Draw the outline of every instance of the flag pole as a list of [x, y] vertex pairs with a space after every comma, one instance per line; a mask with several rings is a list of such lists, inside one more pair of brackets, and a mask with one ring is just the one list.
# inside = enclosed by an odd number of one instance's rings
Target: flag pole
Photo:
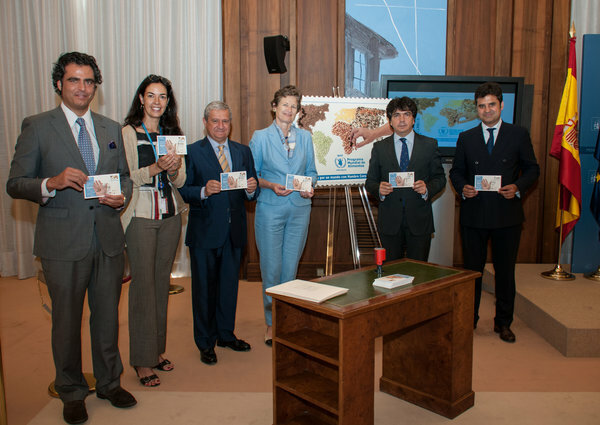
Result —
[[585, 274], [584, 277], [591, 280], [595, 281], [600, 282], [600, 266], [595, 270], [597, 271], [587, 274]]
[[[559, 246], [557, 262], [553, 270], [542, 272], [541, 276], [548, 279], [561, 281], [574, 280], [575, 276], [563, 269], [560, 263], [561, 253], [562, 253], [564, 216], [563, 203], [563, 196], [565, 196], [563, 192], [564, 183], [561, 177], [561, 171], [559, 167], [559, 193], [558, 200], [560, 212]], [[560, 120], [561, 116], [561, 112], [566, 112], [567, 108], [563, 111], [563, 103], [566, 99], [567, 104], [570, 99], [567, 89], [570, 87], [569, 76], [569, 72], [571, 72], [571, 54], [574, 53], [574, 45], [575, 27], [573, 21], [569, 33], [569, 46], [567, 79], [563, 93], [563, 97], [561, 101], [561, 108], [559, 111], [559, 118], [557, 118], [557, 127], [560, 123], [563, 127], [566, 123]], [[550, 152], [550, 156], [554, 156], [561, 161], [562, 157], [561, 153], [552, 153], [553, 152], [557, 134], [555, 132], [555, 136], [552, 141], [552, 147]], [[562, 153], [562, 143], [564, 136], [563, 130], [561, 133], [562, 141], [558, 144]], [[575, 118], [573, 119], [577, 120], [576, 102], [574, 111]], [[573, 72], [577, 62], [573, 63]], [[570, 44], [573, 39], [573, 45]], [[567, 190], [572, 191], [567, 188]]]
[[560, 223], [559, 238], [559, 243], [558, 260], [553, 270], [546, 271], [541, 273], [541, 276], [548, 279], [562, 281], [575, 280], [575, 275], [565, 271], [560, 264], [560, 260], [562, 248], [563, 217], [563, 210], [561, 209]]

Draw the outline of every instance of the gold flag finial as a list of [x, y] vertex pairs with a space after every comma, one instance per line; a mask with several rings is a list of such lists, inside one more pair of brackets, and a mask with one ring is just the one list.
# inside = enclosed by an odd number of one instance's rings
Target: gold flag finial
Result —
[[571, 38], [574, 37], [576, 32], [575, 29], [574, 21], [573, 21], [570, 28], [569, 33]]

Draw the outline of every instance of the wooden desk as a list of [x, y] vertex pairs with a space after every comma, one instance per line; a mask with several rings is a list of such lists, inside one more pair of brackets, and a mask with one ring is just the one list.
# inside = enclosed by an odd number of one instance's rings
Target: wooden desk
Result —
[[380, 380], [381, 390], [450, 418], [455, 417], [473, 405], [472, 377], [474, 282], [479, 273], [409, 260], [402, 260], [384, 265], [384, 274], [400, 273], [416, 276], [413, 285], [391, 290], [376, 288], [371, 285], [377, 273], [373, 267], [337, 274], [317, 281], [351, 289], [348, 293], [320, 304], [278, 295], [273, 296], [273, 330], [274, 424], [355, 424], [366, 425], [374, 423], [374, 338], [383, 336], [383, 374]]

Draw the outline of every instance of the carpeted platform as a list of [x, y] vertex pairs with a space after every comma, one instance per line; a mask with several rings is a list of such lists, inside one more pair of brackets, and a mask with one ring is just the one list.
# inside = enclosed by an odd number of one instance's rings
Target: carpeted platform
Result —
[[[517, 284], [517, 294], [515, 302], [515, 314], [533, 330], [545, 339], [563, 355], [569, 357], [600, 357], [600, 283], [584, 278], [582, 274], [576, 274], [576, 280], [570, 281], [556, 281], [544, 278], [540, 274], [545, 271], [552, 270], [555, 265], [545, 264], [517, 264], [516, 268]], [[487, 264], [483, 280], [484, 290], [493, 293], [493, 265]]]

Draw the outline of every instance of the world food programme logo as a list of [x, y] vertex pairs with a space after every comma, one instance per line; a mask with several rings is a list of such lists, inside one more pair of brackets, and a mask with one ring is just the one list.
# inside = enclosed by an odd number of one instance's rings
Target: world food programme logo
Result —
[[339, 155], [341, 156], [336, 157], [335, 161], [335, 165], [339, 168], [344, 168], [346, 165], [346, 160], [343, 156]]

